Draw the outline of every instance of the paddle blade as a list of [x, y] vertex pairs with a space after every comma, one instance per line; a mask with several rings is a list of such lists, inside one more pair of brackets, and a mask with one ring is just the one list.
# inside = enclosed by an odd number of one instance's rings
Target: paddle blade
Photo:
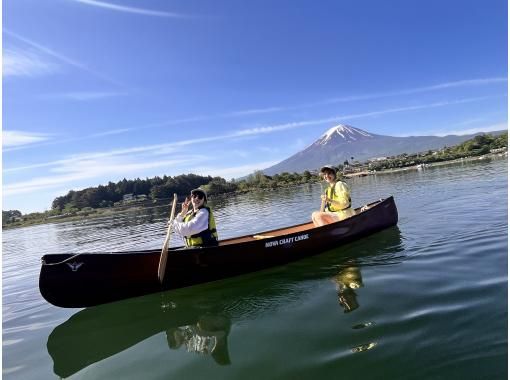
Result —
[[[173, 230], [170, 224], [167, 230], [167, 232], [160, 256], [160, 260], [158, 268], [158, 278], [161, 284], [163, 283], [166, 270], [168, 252], [170, 241], [171, 235]], [[174, 218], [177, 201], [177, 194], [174, 194], [170, 216], [170, 222], [172, 222]]]
[[[166, 267], [168, 255], [169, 241], [171, 239], [167, 239], [164, 243], [160, 257], [160, 260], [158, 268], [158, 278], [161, 284], [162, 282], [163, 284], [164, 276], [166, 271]], [[171, 232], [167, 235], [171, 237]]]

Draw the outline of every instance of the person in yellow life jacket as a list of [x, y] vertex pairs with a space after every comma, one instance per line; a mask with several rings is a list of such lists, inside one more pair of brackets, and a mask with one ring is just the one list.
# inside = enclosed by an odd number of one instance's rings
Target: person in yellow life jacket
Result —
[[[214, 217], [210, 208], [206, 206], [207, 200], [207, 193], [202, 189], [198, 188], [191, 191], [191, 197], [187, 197], [183, 203], [181, 211], [175, 218], [172, 224], [174, 231], [183, 236], [187, 247], [201, 247], [214, 246], [218, 245], [218, 236]], [[193, 209], [188, 209], [191, 203]]]
[[320, 226], [342, 220], [354, 215], [354, 211], [351, 206], [351, 201], [350, 190], [346, 183], [336, 179], [336, 170], [333, 166], [326, 165], [320, 169], [320, 172], [326, 182], [328, 182], [328, 186], [321, 198], [324, 205], [325, 203], [325, 209], [312, 213], [312, 220], [315, 226]]

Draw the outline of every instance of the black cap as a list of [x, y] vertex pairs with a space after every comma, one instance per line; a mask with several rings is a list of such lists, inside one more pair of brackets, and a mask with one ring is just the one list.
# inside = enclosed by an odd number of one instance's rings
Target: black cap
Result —
[[204, 199], [205, 202], [207, 202], [207, 196], [206, 192], [202, 189], [200, 188], [196, 188], [198, 189], [194, 189], [191, 191], [191, 195], [197, 194], [201, 194]]

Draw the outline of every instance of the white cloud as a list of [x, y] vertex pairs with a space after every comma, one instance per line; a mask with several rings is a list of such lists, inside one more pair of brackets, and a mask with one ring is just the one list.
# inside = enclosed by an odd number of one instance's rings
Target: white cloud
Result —
[[72, 92], [56, 94], [47, 94], [42, 96], [42, 98], [49, 99], [64, 99], [80, 101], [86, 101], [97, 100], [112, 97], [125, 96], [127, 93], [113, 92], [103, 92], [97, 91], [95, 92], [92, 91], [88, 92]]
[[230, 133], [208, 137], [178, 141], [172, 143], [149, 145], [119, 149], [102, 152], [86, 153], [72, 156], [68, 159], [4, 169], [4, 172], [10, 172], [29, 169], [51, 166], [64, 163], [70, 160], [104, 158], [123, 155], [148, 152], [159, 154], [163, 154], [176, 151], [176, 149], [196, 144], [254, 136], [266, 134], [313, 125], [333, 123], [360, 118], [381, 116], [385, 114], [411, 111], [474, 102], [487, 99], [487, 97], [479, 98], [468, 98], [452, 101], [439, 102], [398, 108], [392, 108], [366, 113], [334, 116], [328, 118], [316, 119], [294, 122], [262, 127], [258, 127], [238, 130]]
[[5, 131], [5, 129], [2, 133], [2, 143], [4, 147], [8, 147], [26, 145], [48, 140], [50, 136], [46, 134], [18, 131]]
[[451, 101], [438, 102], [404, 107], [391, 108], [365, 113], [341, 115], [325, 118], [308, 120], [296, 122], [291, 122], [287, 123], [261, 127], [256, 127], [247, 129], [239, 130], [228, 136], [223, 136], [223, 138], [230, 137], [257, 135], [270, 133], [303, 127], [313, 125], [339, 122], [342, 121], [370, 117], [374, 117], [394, 113], [403, 112], [454, 105], [474, 102], [487, 99], [490, 97], [478, 97], [476, 98], [468, 98]]
[[[328, 99], [312, 103], [281, 107], [273, 107], [236, 111], [212, 115], [200, 115], [187, 118], [147, 124], [142, 126], [117, 130], [112, 134], [117, 134], [140, 129], [157, 128], [194, 122], [205, 121], [214, 119], [223, 118], [246, 116], [257, 114], [308, 108], [328, 104], [351, 101], [364, 100], [423, 92], [433, 91], [447, 88], [471, 86], [479, 86], [506, 82], [508, 78], [496, 77], [494, 78], [486, 78], [463, 80], [410, 89], [398, 90], [393, 92], [377, 93]], [[444, 102], [405, 108], [397, 108], [390, 110], [353, 115], [348, 115], [349, 118], [355, 118], [373, 116], [389, 113], [417, 109], [442, 106], [452, 104], [456, 104], [464, 102], [472, 102], [486, 99], [490, 97], [480, 97], [456, 101]], [[346, 116], [340, 116], [327, 119], [323, 119], [316, 121], [301, 123], [295, 123], [281, 124], [278, 130], [283, 130], [306, 125], [329, 122], [335, 122], [342, 118], [346, 118]], [[272, 129], [266, 129], [269, 127], [257, 127], [239, 131], [237, 136], [246, 135], [253, 135], [266, 133], [270, 133]], [[87, 98], [87, 93], [84, 93], [82, 101]], [[76, 98], [80, 98], [79, 93], [74, 93]], [[124, 95], [121, 93], [110, 93], [113, 95]], [[88, 137], [96, 137], [96, 135], [92, 135]], [[96, 96], [101, 96], [101, 92]], [[68, 96], [73, 97], [72, 93]]]
[[482, 122], [486, 119], [482, 118], [474, 118], [472, 119], [465, 120], [463, 121], [452, 125], [452, 127], [457, 127], [462, 126], [471, 125]]
[[[191, 172], [204, 175], [219, 176], [227, 179], [240, 177], [276, 164], [276, 161], [260, 162], [241, 166], [224, 168], [206, 167], [202, 163], [210, 163], [210, 158], [189, 156], [176, 160], [170, 160], [144, 163], [138, 162], [110, 161], [106, 162], [102, 160], [98, 161], [82, 162], [77, 165], [68, 162], [67, 172], [63, 172], [56, 175], [47, 175], [25, 181], [9, 184], [3, 186], [3, 203], [7, 209], [18, 209], [25, 213], [40, 210], [41, 204], [50, 205], [52, 200], [56, 197], [65, 194], [71, 189], [76, 190], [90, 186], [91, 178], [96, 178], [96, 185], [101, 183], [106, 184], [109, 180], [116, 181], [124, 177], [142, 177], [160, 175], [164, 173], [187, 173]], [[25, 196], [30, 192], [30, 197]], [[63, 166], [60, 171], [64, 170]]]
[[[417, 93], [434, 91], [448, 88], [474, 86], [479, 86], [507, 82], [507, 78], [499, 77], [493, 78], [486, 78], [463, 80], [416, 88], [399, 90], [393, 92], [375, 93], [362, 95], [328, 99], [312, 103], [279, 107], [270, 107], [258, 109], [235, 111], [221, 114], [211, 115], [205, 115], [164, 122], [145, 125], [139, 128], [153, 128], [199, 121], [205, 121], [218, 118], [222, 118], [246, 116], [258, 114], [293, 110], [350, 101], [366, 100], [401, 95], [406, 95]], [[431, 104], [412, 107], [398, 108], [355, 115], [348, 115], [349, 118], [355, 118], [380, 115], [386, 113], [398, 112], [410, 110], [442, 106], [483, 100], [490, 97], [480, 97], [443, 102], [439, 102]], [[322, 119], [317, 122], [293, 123], [282, 124], [277, 126], [277, 130], [283, 130], [308, 125], [327, 122], [334, 122], [338, 121], [340, 117], [334, 117], [327, 119]], [[237, 135], [248, 135], [270, 133], [274, 127], [256, 127], [239, 131]]]
[[94, 76], [110, 83], [114, 84], [118, 86], [123, 86], [107, 76], [106, 76], [91, 69], [85, 65], [53, 50], [29, 39], [21, 36], [3, 27], [3, 33], [6, 35], [24, 43], [35, 49], [39, 52], [51, 57], [62, 63], [69, 65], [84, 71]]
[[234, 117], [258, 114], [309, 108], [331, 104], [364, 100], [368, 100], [389, 97], [437, 91], [452, 88], [482, 86], [507, 82], [507, 77], [494, 77], [492, 78], [487, 78], [469, 79], [442, 83], [434, 85], [384, 92], [380, 92], [331, 98], [298, 105], [265, 107], [267, 108], [236, 111], [214, 116], [215, 117]]
[[[335, 116], [321, 119], [287, 123], [270, 126], [263, 126], [238, 130], [226, 135], [183, 141], [177, 143], [152, 146], [148, 147], [166, 149], [174, 147], [221, 140], [225, 138], [229, 139], [253, 136], [318, 124], [333, 123], [359, 118], [380, 116], [385, 114], [408, 111], [480, 101], [497, 96], [486, 96], [488, 97], [469, 98], [451, 101], [447, 101], [406, 107], [394, 108], [365, 113]], [[148, 128], [155, 128], [191, 122], [204, 121], [221, 117], [238, 116], [261, 112], [272, 112], [278, 110], [285, 110], [306, 107], [306, 105], [287, 107], [278, 107], [256, 110], [241, 111], [223, 114], [195, 116], [188, 118], [148, 124], [137, 127], [125, 128], [102, 132], [80, 137], [80, 140], [110, 135], [125, 133]], [[362, 99], [400, 94], [409, 94], [413, 92], [430, 91], [437, 89], [454, 87], [482, 85], [505, 82], [508, 78], [484, 78], [451, 82], [436, 85], [387, 93], [373, 94], [328, 100], [331, 102]], [[83, 99], [117, 94], [117, 96], [123, 93], [93, 93], [89, 96], [84, 93], [70, 93], [69, 96], [73, 96], [77, 99]], [[4, 149], [4, 153], [15, 150], [27, 148], [25, 146], [19, 146], [8, 149]], [[76, 139], [71, 138], [60, 141], [55, 141], [45, 144], [69, 142]], [[320, 102], [307, 105], [309, 106], [322, 104], [325, 102]], [[6, 31], [10, 36], [14, 33]], [[15, 35], [18, 38], [24, 39]]]
[[65, 184], [71, 188], [75, 188], [74, 183], [80, 183], [84, 180], [96, 178], [98, 182], [101, 182], [103, 177], [137, 175], [144, 173], [148, 170], [158, 168], [175, 168], [176, 165], [188, 165], [202, 159], [201, 157], [188, 156], [177, 159], [142, 161], [141, 157], [111, 157], [107, 159], [103, 157], [99, 159], [86, 159], [62, 160], [60, 164], [49, 171], [56, 175], [47, 175], [9, 184], [4, 183], [3, 192], [4, 196], [14, 195], [22, 193], [30, 193], [41, 190], [61, 187]]
[[427, 86], [405, 89], [392, 91], [358, 95], [349, 96], [326, 99], [327, 100], [319, 101], [314, 103], [304, 104], [300, 106], [290, 107], [293, 108], [306, 108], [329, 104], [354, 101], [376, 99], [381, 98], [429, 92], [451, 88], [466, 87], [481, 86], [507, 82], [507, 78], [503, 77], [495, 77], [493, 78], [485, 78], [461, 80], [457, 81], [441, 83], [436, 85]]
[[194, 173], [202, 175], [220, 176], [226, 179], [235, 178], [245, 176], [252, 173], [257, 170], [262, 170], [269, 167], [274, 165], [280, 161], [265, 161], [263, 162], [259, 162], [233, 167], [224, 168], [212, 167], [197, 167], [189, 169]]
[[[158, 154], [174, 153], [179, 146], [193, 144], [199, 142], [194, 140], [188, 140], [175, 143], [149, 145], [111, 150], [102, 152], [91, 152], [71, 155], [63, 159], [15, 167], [9, 168], [4, 168], [2, 172], [7, 173], [40, 168], [47, 167], [53, 167], [60, 168], [78, 165], [80, 162], [111, 159], [115, 157], [123, 157], [127, 160], [134, 158], [136, 154], [140, 155], [141, 154], [147, 153], [151, 155]], [[210, 138], [212, 139], [216, 139], [220, 137]], [[54, 169], [57, 171], [60, 169]]]
[[25, 51], [17, 49], [5, 49], [3, 53], [3, 77], [20, 76], [33, 77], [53, 74], [59, 70], [59, 66], [54, 63], [47, 60], [35, 52], [31, 51]]
[[463, 80], [448, 82], [436, 85], [429, 86], [408, 90], [404, 90], [403, 93], [418, 92], [432, 91], [441, 89], [458, 87], [462, 87], [479, 86], [492, 84], [497, 83], [505, 83], [508, 79], [505, 77], [496, 77], [492, 78], [484, 78]]
[[163, 17], [180, 18], [187, 17], [181, 14], [161, 11], [150, 10], [142, 8], [138, 8], [125, 6], [104, 2], [93, 0], [72, 0], [74, 1], [83, 4], [115, 11], [142, 15], [149, 16]]
[[101, 137], [119, 134], [121, 134], [134, 130], [131, 128], [124, 128], [122, 129], [109, 130], [107, 131], [101, 132], [90, 135], [87, 137]]
[[477, 133], [482, 132], [490, 132], [504, 130], [508, 129], [508, 123], [499, 123], [497, 124], [493, 124], [465, 129], [459, 129], [443, 131], [434, 131], [429, 134], [432, 135], [437, 136], [456, 135], [465, 135]]
[[235, 111], [221, 115], [226, 117], [245, 116], [255, 114], [268, 113], [286, 110], [286, 108], [280, 107], [268, 107], [270, 108], [258, 109], [245, 110], [239, 111]]

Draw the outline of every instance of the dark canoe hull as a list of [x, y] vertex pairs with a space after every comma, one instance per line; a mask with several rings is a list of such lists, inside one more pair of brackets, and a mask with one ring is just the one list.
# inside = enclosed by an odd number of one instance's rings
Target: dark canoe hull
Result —
[[250, 235], [223, 241], [216, 247], [189, 249], [170, 249], [164, 283], [160, 284], [157, 277], [160, 254], [160, 250], [116, 253], [64, 254], [52, 254], [43, 256], [39, 282], [40, 292], [48, 302], [61, 307], [86, 307], [175, 288], [179, 288], [238, 275], [288, 263], [332, 249], [340, 245], [395, 225], [399, 219], [393, 196], [369, 205], [368, 209], [364, 211], [357, 210], [357, 214], [343, 221], [316, 228], [310, 223], [298, 225], [282, 229], [263, 232], [256, 237]]

